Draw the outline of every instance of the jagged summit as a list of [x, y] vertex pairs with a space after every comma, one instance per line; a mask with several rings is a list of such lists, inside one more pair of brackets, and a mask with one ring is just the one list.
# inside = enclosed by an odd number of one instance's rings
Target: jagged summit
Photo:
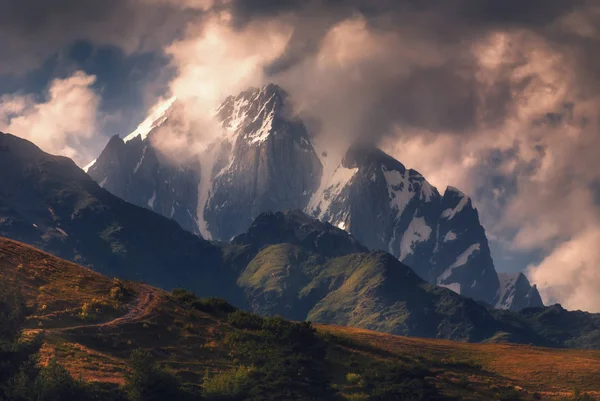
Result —
[[536, 308], [543, 307], [543, 303], [535, 285], [532, 286], [526, 276], [522, 272], [516, 273], [500, 273], [498, 274], [500, 282], [499, 294], [498, 298], [499, 306], [504, 307], [508, 305], [513, 305], [515, 309]]
[[280, 87], [272, 83], [261, 88], [250, 88], [236, 96], [229, 96], [217, 109], [216, 114], [232, 144], [234, 144], [240, 136], [249, 144], [257, 145], [266, 141], [271, 135], [279, 132], [278, 126], [292, 121], [291, 113], [286, 106], [287, 93]]
[[176, 97], [172, 97], [158, 105], [142, 123], [131, 133], [124, 138], [124, 142], [127, 142], [139, 136], [143, 140], [145, 140], [148, 134], [155, 128], [160, 126], [167, 120], [169, 112], [175, 103], [176, 101]]

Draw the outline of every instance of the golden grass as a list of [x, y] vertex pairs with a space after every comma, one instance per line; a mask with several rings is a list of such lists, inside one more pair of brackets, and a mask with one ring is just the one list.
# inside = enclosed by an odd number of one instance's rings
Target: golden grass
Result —
[[[439, 361], [446, 367], [456, 363], [456, 367], [441, 373], [449, 377], [467, 374], [473, 382], [490, 383], [497, 385], [508, 385], [520, 387], [532, 393], [537, 392], [553, 397], [569, 394], [576, 389], [593, 394], [600, 395], [600, 351], [565, 349], [554, 349], [512, 344], [482, 344], [464, 343], [445, 340], [403, 337], [354, 328], [325, 325], [317, 325], [317, 330], [352, 339], [355, 343], [367, 344], [374, 349], [397, 356], [409, 355], [414, 358], [430, 361], [433, 365]], [[481, 374], [468, 368], [469, 364], [482, 366]]]
[[[215, 317], [177, 304], [163, 291], [135, 283], [130, 284], [137, 296], [132, 296], [117, 307], [101, 307], [93, 320], [82, 320], [79, 315], [83, 304], [98, 301], [110, 302], [110, 291], [114, 284], [112, 279], [17, 242], [0, 238], [0, 277], [20, 287], [33, 310], [25, 337], [43, 334], [42, 363], [54, 356], [76, 377], [110, 383], [122, 383], [126, 372], [129, 353], [136, 348], [150, 348], [160, 360], [187, 380], [196, 382], [208, 372], [223, 371], [233, 365], [228, 348], [223, 340], [230, 327]], [[505, 387], [522, 389], [529, 393], [539, 392], [549, 399], [573, 392], [574, 388], [600, 395], [600, 351], [552, 349], [519, 345], [491, 344], [472, 344], [441, 340], [401, 337], [360, 329], [318, 324], [318, 331], [349, 339], [360, 347], [350, 347], [342, 351], [353, 355], [361, 361], [407, 358], [419, 361], [431, 367], [436, 374], [435, 382], [446, 393], [464, 399], [489, 399], [490, 389]], [[331, 372], [341, 386], [346, 380], [347, 368], [334, 362]], [[461, 387], [461, 382], [469, 381], [468, 391]]]
[[[196, 380], [208, 371], [219, 370], [231, 366], [227, 356], [228, 352], [222, 345], [223, 326], [216, 318], [195, 310], [182, 308], [171, 300], [166, 292], [137, 283], [129, 283], [137, 296], [130, 297], [117, 307], [113, 307], [110, 292], [114, 284], [112, 279], [28, 246], [8, 239], [0, 238], [0, 278], [7, 280], [20, 288], [32, 311], [23, 337], [29, 338], [40, 334], [44, 335], [44, 343], [41, 351], [43, 364], [54, 356], [76, 377], [110, 383], [122, 383], [130, 351], [141, 348], [156, 350], [158, 359], [190, 379]], [[82, 306], [86, 303], [95, 305], [91, 313], [93, 317], [85, 320], [81, 316]], [[144, 299], [150, 290], [152, 296], [150, 300]]]

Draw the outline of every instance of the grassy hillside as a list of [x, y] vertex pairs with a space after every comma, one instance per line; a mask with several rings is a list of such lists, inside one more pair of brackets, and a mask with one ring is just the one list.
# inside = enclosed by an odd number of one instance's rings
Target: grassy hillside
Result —
[[[182, 290], [172, 294], [141, 284], [111, 279], [11, 240], [0, 239], [0, 284], [5, 287], [21, 288], [30, 310], [23, 333], [23, 341], [42, 335], [42, 365], [54, 357], [75, 376], [113, 386], [122, 385], [132, 368], [129, 358], [138, 348], [149, 350], [153, 358], [192, 388], [202, 392], [207, 399], [217, 399], [221, 391], [233, 382], [245, 383], [239, 399], [337, 399], [344, 400], [425, 399], [470, 399], [475, 400], [556, 399], [577, 389], [600, 394], [600, 352], [550, 349], [498, 344], [473, 344], [401, 337], [342, 327], [317, 325], [315, 333], [310, 325], [293, 323], [275, 318], [268, 319], [238, 311], [222, 301], [199, 299]], [[259, 276], [252, 280], [271, 280], [267, 277]]]
[[363, 328], [392, 334], [476, 342], [508, 342], [555, 347], [596, 348], [600, 347], [600, 315], [567, 311], [556, 305], [551, 307], [525, 310], [518, 312], [496, 310], [459, 295], [450, 290], [426, 283], [409, 268], [386, 252], [358, 253], [330, 258], [301, 246], [284, 243], [263, 246], [241, 271], [237, 283], [243, 291], [247, 304], [257, 313], [268, 315], [280, 315], [288, 318]]

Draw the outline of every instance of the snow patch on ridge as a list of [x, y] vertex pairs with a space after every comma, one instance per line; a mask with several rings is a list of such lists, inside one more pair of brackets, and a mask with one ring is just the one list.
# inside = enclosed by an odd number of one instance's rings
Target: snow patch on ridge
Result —
[[[309, 210], [318, 211], [319, 216], [317, 217], [321, 218], [328, 212], [332, 202], [338, 198], [343, 190], [348, 184], [358, 171], [358, 168], [349, 169], [340, 165], [329, 179], [327, 184], [321, 187], [316, 191], [311, 200], [308, 207]], [[333, 225], [338, 224], [343, 220], [347, 220], [347, 215], [336, 219], [337, 222], [332, 222]]]
[[211, 147], [204, 153], [200, 159], [201, 167], [200, 182], [198, 188], [198, 203], [196, 213], [196, 222], [201, 235], [208, 240], [212, 239], [212, 235], [208, 229], [208, 225], [204, 217], [204, 211], [210, 197], [213, 184], [213, 178], [212, 174], [214, 166], [220, 146], [216, 145]]
[[[248, 109], [254, 99], [250, 100], [242, 96], [240, 96], [233, 101], [233, 110], [227, 122], [223, 124], [225, 139], [230, 141], [231, 145], [235, 145], [240, 131], [244, 126], [248, 118]], [[217, 111], [217, 113], [225, 106], [226, 102], [224, 102]]]
[[414, 247], [417, 243], [428, 241], [433, 230], [427, 225], [424, 217], [415, 217], [409, 225], [402, 238], [400, 250], [399, 260], [403, 260], [414, 251]]
[[421, 186], [421, 194], [420, 198], [421, 200], [426, 202], [430, 202], [433, 197], [436, 193], [435, 189], [430, 183], [425, 180], [424, 180]]
[[148, 206], [152, 209], [154, 209], [154, 207], [157, 195], [156, 191], [155, 189], [152, 196], [148, 201]]
[[134, 169], [133, 173], [136, 174], [142, 164], [146, 153], [147, 147], [146, 145], [143, 150], [142, 155], [140, 159], [136, 165]]
[[443, 211], [441, 216], [442, 218], [446, 218], [449, 220], [453, 219], [458, 213], [462, 211], [467, 204], [469, 200], [467, 196], [463, 194], [463, 196], [456, 207], [452, 209], [452, 208], [447, 209]]
[[268, 139], [273, 129], [274, 111], [272, 111], [263, 119], [261, 127], [256, 131], [248, 136], [250, 144], [262, 143]]
[[438, 286], [443, 281], [452, 275], [453, 270], [458, 267], [465, 265], [473, 255], [474, 253], [479, 251], [481, 247], [479, 243], [472, 245], [466, 250], [461, 254], [458, 257], [455, 262], [451, 265], [439, 276], [438, 281]]
[[445, 242], [449, 242], [457, 239], [457, 235], [453, 231], [449, 231], [444, 237], [443, 241]]
[[390, 202], [390, 206], [397, 211], [397, 217], [401, 216], [409, 202], [411, 201], [415, 194], [412, 189], [407, 172], [403, 174], [399, 171], [395, 170], [388, 170], [382, 166], [382, 171], [388, 185], [388, 191]]
[[148, 117], [137, 127], [138, 128], [123, 139], [125, 143], [139, 136], [140, 136], [142, 140], [145, 140], [148, 134], [155, 128], [159, 126], [165, 122], [167, 118], [166, 114], [176, 100], [176, 97], [172, 97], [161, 104], [157, 105], [152, 111]]
[[452, 283], [448, 284], [439, 284], [439, 287], [447, 288], [460, 295], [461, 293], [461, 284], [459, 283]]
[[97, 159], [92, 160], [89, 164], [84, 167], [83, 166], [83, 171], [87, 173], [88, 173], [89, 169], [97, 162]]
[[499, 284], [498, 295], [498, 303], [497, 307], [502, 308], [509, 308], [512, 304], [515, 296], [516, 290], [516, 284], [522, 273], [498, 273]]
[[[342, 164], [342, 155], [347, 149], [340, 149], [336, 152], [337, 147], [324, 143], [324, 138], [312, 139], [313, 148], [322, 165], [322, 172], [320, 184], [318, 188], [313, 194], [305, 209], [308, 214], [322, 220], [329, 210], [332, 203], [349, 183], [358, 171], [358, 168], [345, 168]], [[343, 218], [337, 218], [338, 222]]]

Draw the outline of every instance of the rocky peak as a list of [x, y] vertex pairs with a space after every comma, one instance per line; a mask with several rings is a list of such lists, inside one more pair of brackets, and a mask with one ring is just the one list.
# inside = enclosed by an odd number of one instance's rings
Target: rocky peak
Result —
[[226, 134], [234, 144], [238, 136], [244, 137], [245, 141], [251, 144], [259, 144], [265, 141], [274, 131], [274, 125], [282, 120], [288, 119], [291, 114], [286, 102], [288, 96], [286, 92], [277, 85], [269, 84], [259, 89], [255, 88], [248, 89], [236, 96], [230, 96], [217, 108], [217, 118], [221, 121]]
[[526, 276], [522, 273], [498, 273], [500, 283], [497, 307], [505, 309], [509, 308], [517, 310], [533, 307], [542, 307], [544, 306], [540, 295], [535, 284], [532, 286]]
[[303, 209], [319, 184], [322, 168], [311, 142], [306, 128], [300, 120], [293, 118], [286, 103], [287, 95], [282, 89], [275, 85], [268, 85], [260, 89], [251, 89], [235, 97], [228, 98], [217, 112], [223, 122], [227, 140], [232, 146], [230, 154], [218, 162], [222, 167], [213, 177], [210, 184], [210, 194], [207, 198], [201, 217], [213, 237], [228, 240], [246, 230], [251, 224], [253, 218], [264, 212], [291, 209]]

